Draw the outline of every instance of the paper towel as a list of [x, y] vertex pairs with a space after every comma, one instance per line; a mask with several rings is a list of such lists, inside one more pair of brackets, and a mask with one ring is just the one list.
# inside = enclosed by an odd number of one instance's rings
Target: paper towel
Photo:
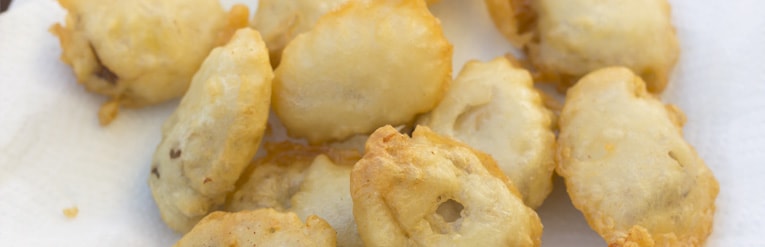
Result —
[[[46, 31], [52, 23], [62, 21], [66, 13], [52, 0], [15, 0], [10, 10], [0, 16], [0, 155], [0, 246], [169, 246], [180, 237], [163, 225], [146, 184], [152, 153], [160, 137], [160, 125], [177, 105], [177, 101], [138, 110], [123, 110], [117, 120], [107, 127], [98, 126], [96, 112], [106, 98], [88, 93], [77, 83], [70, 69], [58, 59], [61, 52], [57, 39]], [[765, 246], [762, 235], [765, 200], [763, 196], [765, 169], [765, 46], [765, 2], [756, 0], [726, 1], [671, 0], [674, 21], [681, 41], [681, 58], [663, 98], [684, 110], [688, 118], [684, 134], [714, 172], [720, 183], [714, 230], [707, 246]], [[430, 9], [441, 19], [448, 37], [455, 44], [455, 75], [468, 59], [487, 60], [513, 50], [493, 27], [481, 1], [444, 0]], [[604, 242], [589, 228], [580, 213], [571, 206], [562, 183], [558, 178], [555, 190], [539, 210], [544, 225], [543, 246], [604, 246]], [[77, 206], [80, 215], [72, 219], [65, 217], [61, 210]], [[257, 1], [244, 1], [254, 10]], [[227, 7], [237, 1], [223, 1]]]

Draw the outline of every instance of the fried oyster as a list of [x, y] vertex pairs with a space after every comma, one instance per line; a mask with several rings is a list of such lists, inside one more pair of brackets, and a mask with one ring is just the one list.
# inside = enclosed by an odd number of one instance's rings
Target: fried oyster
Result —
[[271, 83], [273, 75], [265, 45], [257, 32], [247, 27], [238, 31], [227, 45], [213, 50], [195, 76], [189, 90], [176, 110], [165, 123], [162, 129], [163, 137], [154, 155], [149, 182], [153, 196], [164, 221], [173, 229], [179, 232], [186, 232], [205, 215], [224, 203], [226, 195], [234, 190], [236, 182], [255, 154], [265, 130], [270, 104]]
[[568, 91], [567, 98], [561, 115], [558, 156], [559, 164], [557, 171], [565, 180], [568, 192], [575, 207], [582, 212], [590, 225], [611, 246], [702, 246], [711, 231], [715, 208], [715, 199], [720, 188], [712, 173], [695, 151], [683, 138], [682, 127], [685, 119], [681, 111], [673, 106], [664, 104], [647, 92], [644, 82], [626, 68], [613, 67], [598, 70], [587, 75]]
[[503, 57], [499, 57], [488, 62], [471, 61], [466, 64], [439, 105], [430, 113], [421, 117], [418, 123], [430, 127], [433, 131], [460, 141], [492, 156], [500, 168], [511, 180], [523, 197], [525, 203], [533, 208], [540, 206], [552, 189], [552, 176], [554, 169], [555, 135], [552, 129], [552, 113], [545, 108], [539, 92], [534, 88], [532, 79], [529, 73], [523, 69], [513, 66], [509, 60]]
[[337, 10], [321, 17], [313, 29], [295, 38], [285, 49], [274, 81], [273, 108], [291, 136], [305, 138], [313, 144], [345, 139], [357, 134], [367, 134], [386, 124], [396, 125], [410, 123], [417, 115], [431, 110], [442, 98], [451, 78], [452, 47], [445, 37], [438, 20], [431, 14], [422, 0], [400, 0], [384, 1], [361, 0], [349, 2]]
[[249, 11], [245, 5], [235, 5], [229, 13], [225, 12], [217, 0], [132, 0], [128, 1], [108, 0], [58, 0], [68, 12], [65, 25], [55, 24], [49, 30], [59, 38], [63, 52], [60, 58], [71, 67], [78, 81], [89, 91], [111, 98], [99, 110], [99, 119], [102, 125], [110, 123], [116, 116], [120, 107], [141, 107], [159, 103], [182, 96], [187, 89], [193, 76], [213, 48], [226, 43], [235, 30], [247, 26]]
[[453, 140], [440, 136], [424, 126], [418, 126], [410, 137], [400, 133], [390, 126], [384, 126], [374, 132], [368, 140], [364, 157], [355, 165], [351, 175], [351, 194], [353, 201], [353, 210], [360, 235], [366, 246], [539, 246], [542, 230], [540, 219], [535, 212], [524, 204], [520, 195], [511, 182], [502, 172], [491, 157]]
[[624, 0], [612, 1], [590, 0], [485, 0], [495, 24], [505, 36], [517, 46], [524, 48], [530, 61], [537, 70], [541, 80], [558, 83], [560, 89], [564, 89], [569, 87], [585, 74], [600, 68], [612, 66], [622, 66], [627, 67], [639, 74], [646, 82], [649, 91], [656, 93], [663, 91], [668, 82], [671, 71], [679, 57], [679, 46], [674, 27], [671, 22], [670, 7], [666, 0], [646, 0], [640, 1]]

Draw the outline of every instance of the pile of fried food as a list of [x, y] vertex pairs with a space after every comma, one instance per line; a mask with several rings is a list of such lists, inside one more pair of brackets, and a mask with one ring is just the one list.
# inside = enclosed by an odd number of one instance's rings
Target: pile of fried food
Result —
[[[534, 209], [540, 206], [553, 188], [553, 172], [563, 177], [572, 202], [609, 246], [702, 246], [711, 231], [718, 188], [717, 180], [681, 134], [685, 118], [677, 107], [663, 104], [656, 95], [663, 90], [680, 51], [666, 0], [625, 1], [564, 0], [485, 0], [486, 6], [499, 31], [528, 56], [525, 61], [502, 55], [488, 62], [471, 61], [452, 79], [452, 46], [427, 6], [437, 1], [411, 0], [261, 0], [251, 24], [247, 6], [236, 5], [227, 13], [216, 0], [58, 0], [69, 11], [65, 25], [55, 24], [50, 30], [59, 37], [63, 51], [62, 60], [71, 66], [79, 82], [89, 90], [110, 97], [98, 114], [103, 125], [114, 120], [120, 107], [143, 107], [183, 96], [179, 106], [162, 127], [162, 139], [151, 163], [149, 185], [164, 221], [173, 229], [185, 235], [175, 246], [540, 246], [543, 227]], [[562, 108], [549, 109], [533, 81], [557, 83], [567, 96]], [[268, 142], [270, 109], [295, 141]], [[260, 147], [266, 154], [252, 161]]]

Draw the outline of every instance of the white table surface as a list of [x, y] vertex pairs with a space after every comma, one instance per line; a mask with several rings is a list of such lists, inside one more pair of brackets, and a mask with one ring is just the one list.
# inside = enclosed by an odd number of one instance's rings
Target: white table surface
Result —
[[[152, 153], [160, 137], [159, 126], [176, 106], [177, 101], [139, 110], [124, 110], [113, 124], [104, 128], [98, 126], [96, 113], [104, 98], [84, 91], [76, 82], [69, 68], [57, 59], [61, 53], [57, 39], [46, 31], [50, 25], [63, 19], [65, 13], [53, 0], [14, 0], [9, 11], [0, 16], [0, 246], [170, 246], [179, 236], [164, 226], [154, 205], [146, 182]], [[673, 6], [673, 17], [681, 42], [682, 54], [663, 99], [680, 107], [688, 117], [684, 134], [714, 172], [720, 183], [714, 230], [708, 241], [708, 246], [765, 246], [765, 192], [765, 81], [765, 1], [669, 0]], [[482, 1], [445, 0], [431, 9], [441, 19], [446, 33], [455, 46], [455, 74], [468, 59], [488, 60], [512, 50], [490, 23]], [[559, 178], [555, 190], [539, 210], [545, 229], [542, 246], [603, 246], [604, 242], [588, 228], [582, 216], [571, 205]], [[62, 213], [62, 209], [77, 206], [81, 212], [75, 219], [68, 219]], [[256, 1], [244, 1], [254, 8]], [[237, 1], [222, 1], [228, 6]]]

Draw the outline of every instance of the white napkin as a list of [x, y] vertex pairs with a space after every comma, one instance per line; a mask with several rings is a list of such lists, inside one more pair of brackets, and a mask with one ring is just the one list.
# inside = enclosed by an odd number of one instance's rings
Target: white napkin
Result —
[[[65, 12], [52, 0], [15, 0], [11, 10], [0, 17], [0, 246], [169, 246], [180, 237], [165, 226], [160, 219], [146, 183], [153, 151], [160, 138], [160, 125], [177, 105], [177, 101], [139, 110], [124, 110], [109, 127], [99, 127], [96, 112], [105, 98], [85, 92], [77, 83], [70, 69], [59, 60], [61, 52], [57, 39], [46, 30], [52, 23], [63, 21]], [[715, 173], [721, 188], [713, 233], [707, 246], [764, 246], [762, 230], [765, 225], [765, 198], [762, 191], [765, 187], [765, 123], [765, 19], [761, 12], [765, 7], [765, 2], [756, 0], [714, 1], [676, 0], [672, 2], [674, 21], [681, 40], [682, 55], [671, 82], [663, 98], [683, 109], [689, 118], [684, 134]], [[455, 45], [455, 75], [467, 59], [487, 60], [513, 50], [491, 25], [482, 1], [445, 0], [431, 9], [441, 19], [448, 36]], [[556, 189], [539, 210], [545, 228], [543, 246], [601, 246], [605, 243], [588, 228], [581, 214], [572, 207], [560, 180], [556, 180]], [[61, 210], [77, 206], [80, 215], [72, 219], [65, 217]], [[254, 11], [256, 1], [247, 1]], [[227, 7], [236, 1], [223, 1]]]

